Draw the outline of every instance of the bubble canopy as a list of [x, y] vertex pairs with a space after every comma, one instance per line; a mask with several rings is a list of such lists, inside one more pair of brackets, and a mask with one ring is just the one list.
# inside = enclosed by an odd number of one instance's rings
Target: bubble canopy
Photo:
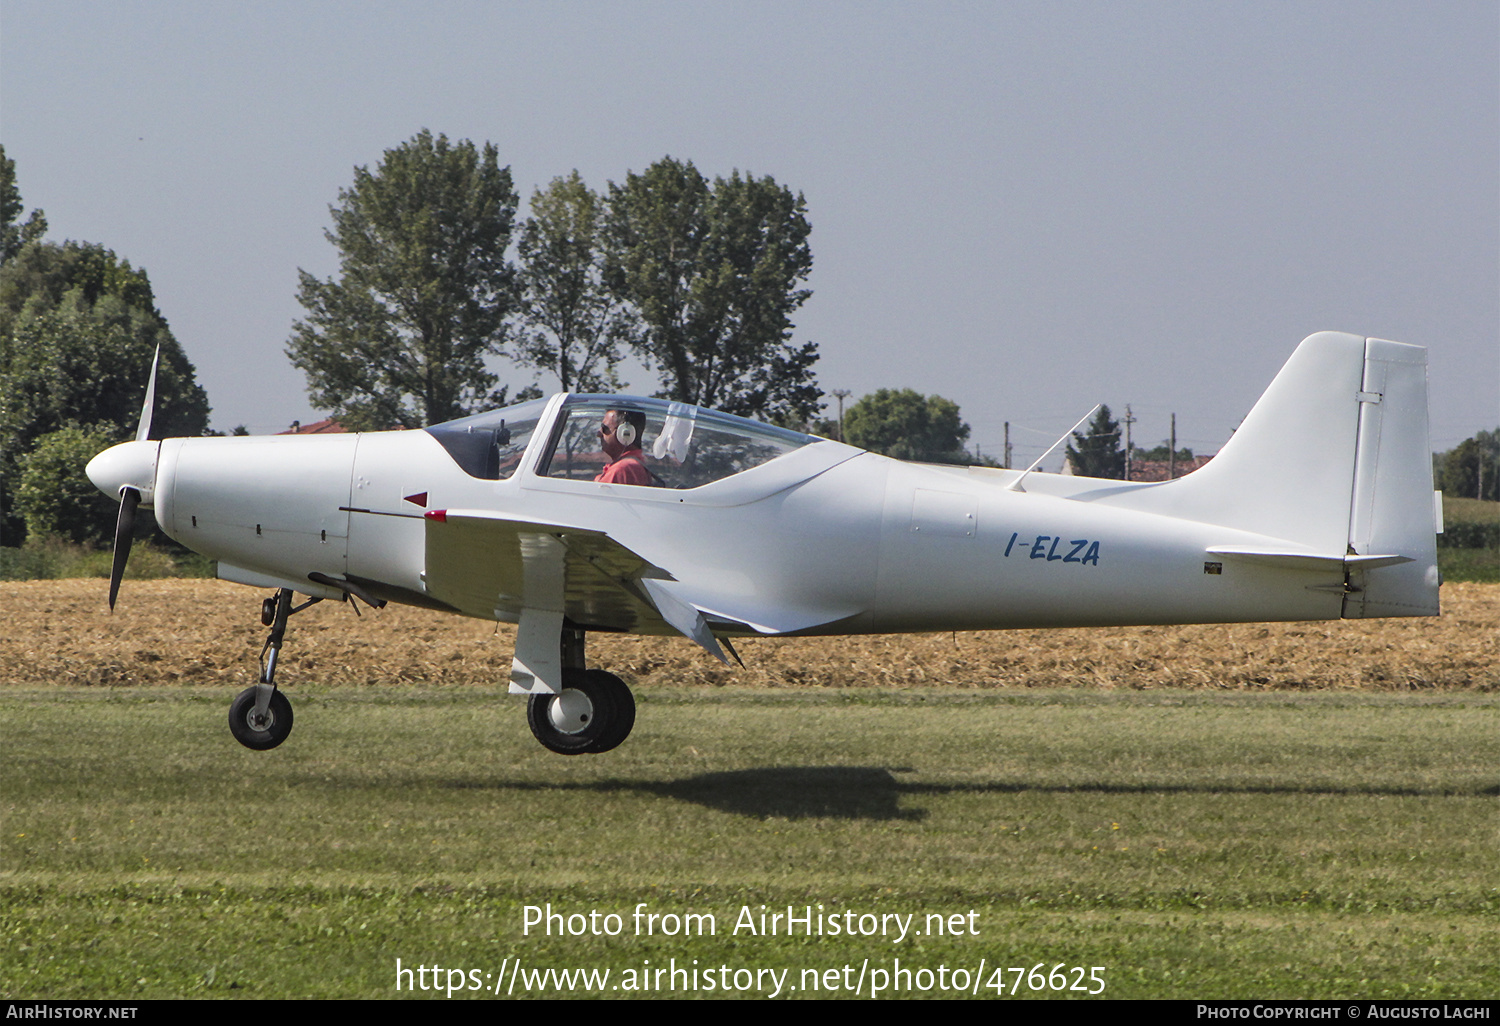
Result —
[[545, 448], [536, 462], [537, 474], [548, 478], [592, 481], [610, 461], [601, 446], [600, 427], [608, 410], [643, 414], [646, 426], [637, 442], [639, 451], [628, 456], [641, 462], [651, 474], [651, 487], [694, 489], [758, 466], [819, 440], [814, 436], [689, 404], [633, 396], [584, 394], [569, 396], [544, 427], [548, 400], [535, 400], [426, 428], [467, 474], [480, 479], [505, 480], [512, 476], [534, 439], [544, 439]]

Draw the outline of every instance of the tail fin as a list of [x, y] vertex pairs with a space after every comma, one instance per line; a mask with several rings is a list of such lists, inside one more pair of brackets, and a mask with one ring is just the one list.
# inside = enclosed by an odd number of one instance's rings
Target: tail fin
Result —
[[1259, 534], [1289, 543], [1289, 552], [1344, 560], [1348, 583], [1343, 610], [1344, 617], [1435, 615], [1438, 611], [1438, 581], [1427, 413], [1426, 349], [1337, 332], [1321, 332], [1304, 340], [1219, 454], [1191, 476], [1163, 485], [1141, 504], [1167, 514]]

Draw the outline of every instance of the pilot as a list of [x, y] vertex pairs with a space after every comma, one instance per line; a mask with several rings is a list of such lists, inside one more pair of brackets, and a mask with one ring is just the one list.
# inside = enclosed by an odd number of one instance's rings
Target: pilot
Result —
[[654, 476], [645, 464], [641, 444], [646, 422], [645, 412], [637, 410], [610, 409], [605, 412], [599, 431], [603, 451], [610, 462], [594, 480], [598, 482], [648, 486], [655, 484]]

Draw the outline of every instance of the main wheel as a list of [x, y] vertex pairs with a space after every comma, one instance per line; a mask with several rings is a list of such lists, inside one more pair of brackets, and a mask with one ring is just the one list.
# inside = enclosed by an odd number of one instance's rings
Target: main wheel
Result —
[[598, 671], [568, 669], [563, 672], [563, 691], [558, 695], [541, 694], [531, 695], [528, 704], [528, 723], [534, 736], [549, 750], [562, 754], [580, 754], [597, 750], [595, 746], [608, 736], [616, 718], [615, 690], [597, 675]]
[[633, 695], [627, 685], [617, 675], [598, 669], [585, 672], [609, 692], [613, 706], [613, 715], [599, 739], [586, 750], [595, 754], [609, 751], [621, 744], [630, 734], [636, 718], [636, 707]]
[[279, 690], [273, 692], [264, 720], [257, 723], [254, 712], [257, 688], [252, 686], [239, 694], [232, 703], [229, 712], [229, 727], [235, 739], [245, 746], [255, 750], [268, 750], [277, 747], [288, 737], [293, 725], [293, 715], [291, 703]]

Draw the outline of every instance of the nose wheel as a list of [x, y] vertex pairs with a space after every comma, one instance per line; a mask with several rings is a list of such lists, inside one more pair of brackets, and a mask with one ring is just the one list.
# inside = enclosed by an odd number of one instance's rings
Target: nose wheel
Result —
[[264, 685], [255, 685], [241, 692], [232, 703], [229, 712], [229, 727], [235, 739], [248, 748], [256, 750], [267, 750], [277, 747], [289, 736], [293, 723], [292, 703], [280, 692], [272, 690], [264, 712], [256, 712], [257, 693]]

